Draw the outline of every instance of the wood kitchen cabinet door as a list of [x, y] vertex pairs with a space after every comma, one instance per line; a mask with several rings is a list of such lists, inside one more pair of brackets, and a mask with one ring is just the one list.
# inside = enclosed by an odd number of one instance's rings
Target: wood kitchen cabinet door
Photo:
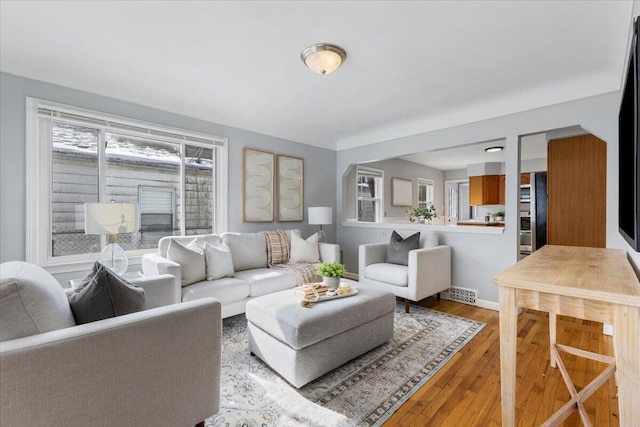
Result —
[[506, 176], [504, 175], [500, 175], [499, 178], [499, 190], [498, 188], [499, 196], [499, 200], [498, 204], [505, 204], [506, 202]]
[[473, 206], [476, 205], [480, 205], [499, 204], [499, 175], [486, 175], [484, 176], [475, 176], [469, 177], [469, 204]]
[[593, 135], [582, 135], [574, 137], [549, 141], [548, 146], [548, 183], [547, 187], [548, 197], [548, 244], [559, 245], [597, 247], [605, 248], [606, 243], [606, 143]]

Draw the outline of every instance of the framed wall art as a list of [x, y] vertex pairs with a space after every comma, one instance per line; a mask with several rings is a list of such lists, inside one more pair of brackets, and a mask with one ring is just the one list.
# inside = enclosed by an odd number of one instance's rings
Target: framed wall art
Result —
[[274, 165], [274, 153], [248, 148], [244, 148], [243, 153], [243, 222], [272, 222], [274, 219]]
[[412, 206], [413, 202], [413, 198], [412, 196], [413, 192], [412, 187], [413, 182], [409, 180], [400, 179], [396, 178], [392, 178], [392, 206]]
[[304, 218], [304, 197], [303, 178], [304, 160], [300, 158], [283, 155], [277, 155], [277, 211], [277, 220], [281, 222], [292, 221], [302, 221]]

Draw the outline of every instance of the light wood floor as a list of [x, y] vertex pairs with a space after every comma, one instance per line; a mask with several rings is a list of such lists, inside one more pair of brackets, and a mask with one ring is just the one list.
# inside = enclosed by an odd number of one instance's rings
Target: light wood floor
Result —
[[[433, 297], [420, 302], [422, 306], [484, 322], [486, 327], [464, 347], [430, 380], [416, 393], [385, 423], [384, 427], [489, 426], [501, 426], [500, 389], [499, 331], [498, 312], [445, 300], [437, 301]], [[518, 327], [516, 417], [519, 426], [538, 426], [569, 400], [569, 394], [558, 370], [549, 366], [548, 314], [526, 309], [518, 318]], [[558, 316], [558, 342], [590, 351], [612, 355], [612, 338], [602, 335], [602, 324], [594, 322]], [[594, 426], [603, 427], [619, 426], [615, 382], [612, 378], [584, 403]], [[581, 389], [604, 369], [605, 364], [565, 354], [561, 354], [577, 389]], [[575, 413], [561, 426], [580, 426], [579, 416]]]

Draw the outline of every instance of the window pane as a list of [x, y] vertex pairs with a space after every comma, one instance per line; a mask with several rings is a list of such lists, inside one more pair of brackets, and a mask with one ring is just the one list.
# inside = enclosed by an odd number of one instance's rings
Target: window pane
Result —
[[97, 129], [61, 122], [52, 122], [51, 130], [52, 152], [51, 232], [52, 252], [53, 257], [99, 252], [99, 235], [84, 235], [84, 202], [98, 202], [98, 156], [97, 152], [99, 133]]
[[358, 200], [358, 216], [356, 220], [366, 222], [376, 222], [376, 206], [377, 202], [368, 200]]
[[196, 146], [186, 145], [185, 150], [185, 207], [186, 214], [185, 235], [206, 234], [213, 233], [213, 192], [214, 188], [213, 173], [214, 166], [213, 149]]
[[[179, 144], [106, 132], [106, 196], [104, 202], [112, 201], [124, 203], [137, 203], [140, 215], [138, 227], [139, 232], [118, 235], [118, 243], [126, 250], [157, 248], [158, 242], [161, 237], [180, 234], [180, 166], [181, 160]], [[167, 205], [167, 193], [171, 199], [171, 204]], [[155, 197], [155, 204], [149, 201]], [[153, 192], [154, 187], [157, 191]]]

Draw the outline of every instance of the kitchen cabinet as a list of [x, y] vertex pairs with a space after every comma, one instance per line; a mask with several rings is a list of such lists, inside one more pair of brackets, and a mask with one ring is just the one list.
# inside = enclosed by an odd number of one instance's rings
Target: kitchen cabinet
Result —
[[500, 175], [499, 178], [499, 191], [498, 189], [499, 195], [499, 203], [497, 204], [505, 204], [506, 198], [506, 176], [504, 175]]
[[492, 205], [499, 204], [500, 200], [499, 190], [500, 176], [498, 175], [486, 175], [482, 176], [473, 176], [469, 177], [469, 204], [473, 206], [476, 205]]
[[603, 249], [606, 245], [606, 172], [607, 160], [606, 143], [593, 135], [582, 135], [568, 138], [552, 140], [548, 142], [548, 177], [547, 190], [548, 194], [547, 243], [555, 245], [599, 247]]
[[521, 173], [521, 185], [529, 185], [531, 181], [531, 174], [529, 173]]

